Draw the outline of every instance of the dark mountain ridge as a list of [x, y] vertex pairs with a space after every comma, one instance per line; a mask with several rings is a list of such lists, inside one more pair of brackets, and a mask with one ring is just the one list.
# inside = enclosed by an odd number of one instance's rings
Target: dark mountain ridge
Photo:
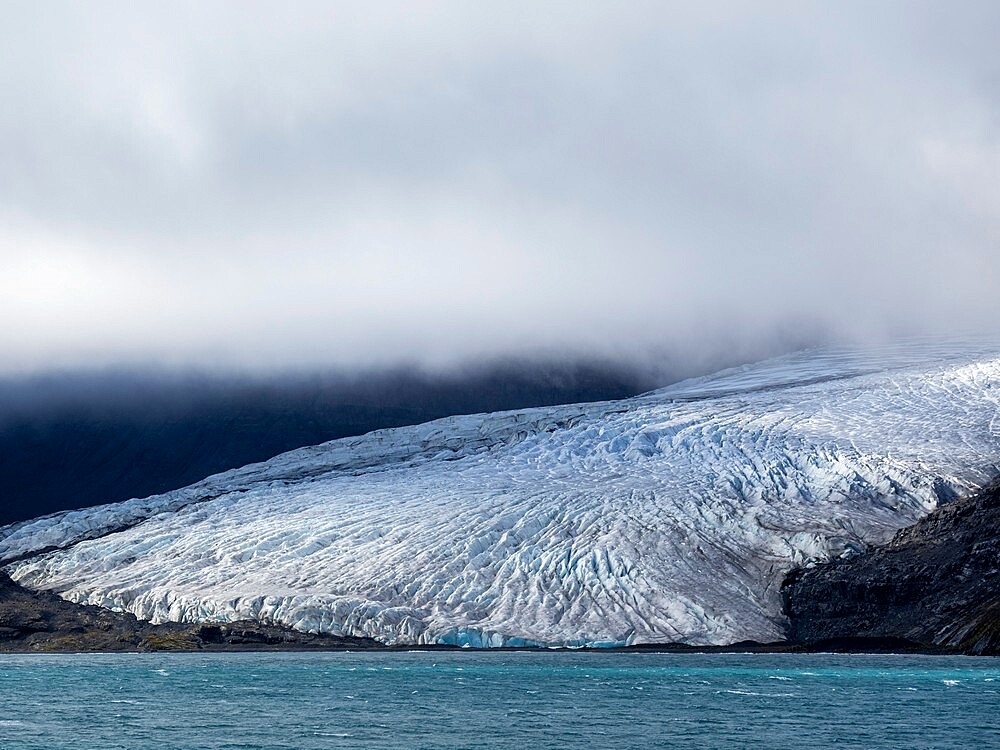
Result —
[[153, 495], [191, 484], [212, 474], [264, 460], [294, 448], [366, 433], [375, 429], [416, 424], [451, 415], [623, 398], [662, 384], [628, 365], [579, 362], [494, 362], [439, 375], [404, 369], [350, 375], [334, 374], [234, 378], [218, 376], [123, 372], [51, 375], [0, 381], [0, 526], [59, 511]]

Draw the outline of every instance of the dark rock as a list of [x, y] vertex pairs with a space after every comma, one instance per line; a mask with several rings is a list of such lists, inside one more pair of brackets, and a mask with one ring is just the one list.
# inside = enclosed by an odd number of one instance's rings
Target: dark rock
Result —
[[224, 643], [223, 631], [221, 627], [217, 625], [203, 625], [197, 632], [198, 637], [202, 640], [203, 643]]
[[303, 633], [272, 624], [244, 621], [222, 624], [192, 624], [170, 623], [156, 625], [138, 620], [131, 614], [114, 612], [100, 607], [79, 605], [63, 600], [54, 593], [29, 591], [15, 583], [7, 574], [0, 572], [0, 652], [21, 651], [158, 651], [297, 650], [330, 650], [383, 648], [382, 644], [370, 639]]
[[890, 543], [856, 556], [793, 571], [783, 582], [782, 592], [791, 641], [810, 642], [849, 639], [896, 639], [922, 647], [974, 654], [1000, 654], [1000, 482], [972, 495], [943, 505], [916, 524], [898, 532]]

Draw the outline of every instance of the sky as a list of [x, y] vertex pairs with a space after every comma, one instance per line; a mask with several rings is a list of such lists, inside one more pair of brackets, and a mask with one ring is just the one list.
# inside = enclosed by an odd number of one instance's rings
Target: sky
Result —
[[434, 365], [536, 351], [640, 359], [655, 351], [690, 360], [724, 359], [801, 340], [858, 340], [982, 328], [1000, 317], [1000, 2], [435, 2], [3, 3], [0, 24], [0, 371], [26, 371], [136, 363], [232, 368], [367, 367], [411, 361]]

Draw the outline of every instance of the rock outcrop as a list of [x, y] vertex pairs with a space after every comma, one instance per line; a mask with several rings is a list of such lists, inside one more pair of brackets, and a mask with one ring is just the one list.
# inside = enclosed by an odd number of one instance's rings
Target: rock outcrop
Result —
[[0, 652], [50, 651], [67, 652], [106, 652], [179, 650], [183, 651], [276, 650], [319, 650], [362, 649], [382, 646], [370, 639], [308, 634], [260, 622], [243, 622], [187, 625], [175, 623], [156, 625], [139, 620], [130, 614], [114, 612], [100, 607], [74, 604], [48, 592], [32, 592], [16, 584], [4, 573], [0, 571]]
[[1000, 482], [981, 491], [944, 505], [917, 523], [898, 532], [889, 543], [853, 557], [795, 570], [786, 578], [782, 590], [785, 612], [790, 621], [789, 638], [803, 643], [833, 639], [898, 638], [928, 647], [974, 654], [1000, 654]]

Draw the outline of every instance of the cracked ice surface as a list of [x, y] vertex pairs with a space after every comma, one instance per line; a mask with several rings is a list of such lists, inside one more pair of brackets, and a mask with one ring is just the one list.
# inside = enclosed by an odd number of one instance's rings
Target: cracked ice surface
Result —
[[450, 418], [301, 449], [160, 496], [50, 516], [0, 530], [0, 552], [14, 578], [28, 587], [55, 590], [68, 599], [128, 611], [153, 621], [264, 618], [304, 630], [371, 636], [390, 643], [522, 644], [721, 643], [782, 638], [778, 585], [790, 567], [882, 539], [931, 510], [939, 499], [979, 486], [996, 474], [1000, 436], [1000, 349], [991, 343], [916, 342], [873, 350], [828, 349], [807, 351], [685, 382], [623, 401]]

